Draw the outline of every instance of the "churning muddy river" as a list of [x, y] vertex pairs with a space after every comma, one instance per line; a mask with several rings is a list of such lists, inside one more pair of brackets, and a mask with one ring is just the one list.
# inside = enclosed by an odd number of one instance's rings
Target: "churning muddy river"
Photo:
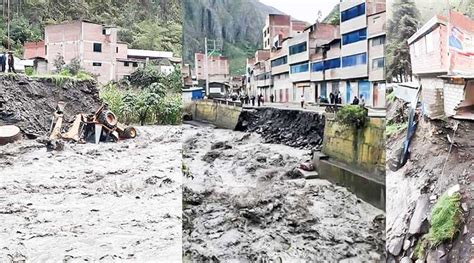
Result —
[[182, 201], [181, 186], [182, 179], [181, 166], [181, 127], [161, 126], [139, 127], [140, 134], [136, 139], [112, 143], [88, 144], [66, 144], [64, 151], [48, 152], [43, 144], [33, 141], [24, 141], [0, 147], [0, 262], [177, 262], [181, 262], [182, 249], [181, 208]]
[[310, 158], [309, 151], [276, 144], [264, 144], [259, 135], [220, 129], [198, 123], [184, 124], [183, 137], [183, 169], [185, 173], [183, 192], [183, 239], [184, 261], [189, 262], [213, 261], [218, 262], [292, 262], [305, 260], [334, 262], [344, 260], [359, 262], [376, 261], [381, 260], [384, 249], [384, 215], [382, 211], [363, 201], [344, 188], [332, 184], [325, 180], [307, 180], [298, 178], [297, 173], [291, 172], [299, 163]]

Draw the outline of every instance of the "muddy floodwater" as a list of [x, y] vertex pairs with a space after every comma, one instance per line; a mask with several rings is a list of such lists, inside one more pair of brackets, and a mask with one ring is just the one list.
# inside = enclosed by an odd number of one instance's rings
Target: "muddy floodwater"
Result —
[[216, 261], [227, 262], [291, 262], [301, 260], [334, 262], [340, 260], [363, 262], [381, 260], [384, 249], [384, 212], [362, 200], [344, 188], [332, 184], [325, 180], [311, 180], [299, 179], [297, 174], [291, 172], [294, 167], [302, 161], [310, 158], [309, 151], [276, 144], [264, 144], [259, 135], [218, 129], [209, 126], [194, 123], [184, 125], [183, 134], [183, 158], [185, 174], [183, 190], [183, 245], [184, 261], [189, 262]]
[[65, 150], [57, 152], [48, 152], [45, 146], [35, 141], [24, 141], [0, 147], [0, 262], [9, 262], [13, 259], [22, 262], [91, 262], [103, 261], [108, 262], [181, 262], [182, 248], [181, 210], [182, 198], [181, 186], [182, 182], [181, 163], [181, 127], [139, 127], [139, 136], [135, 139], [117, 143], [85, 144], [66, 144]]

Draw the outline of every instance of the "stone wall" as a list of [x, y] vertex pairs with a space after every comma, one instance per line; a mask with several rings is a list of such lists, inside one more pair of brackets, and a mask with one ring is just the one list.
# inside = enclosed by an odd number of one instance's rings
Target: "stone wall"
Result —
[[429, 118], [434, 119], [438, 119], [444, 117], [444, 96], [443, 92], [444, 82], [442, 79], [435, 77], [423, 77], [420, 81], [422, 88], [421, 95], [425, 113]]
[[381, 176], [385, 173], [385, 119], [377, 118], [370, 118], [365, 128], [361, 129], [352, 128], [339, 124], [338, 121], [326, 119], [322, 152], [331, 158], [353, 167], [362, 171]]
[[449, 117], [455, 115], [456, 113], [455, 109], [464, 99], [464, 85], [460, 84], [456, 84], [446, 83], [444, 87], [444, 110], [445, 114]]
[[194, 120], [210, 122], [220, 128], [222, 128], [234, 130], [238, 122], [241, 111], [241, 107], [216, 103], [211, 100], [202, 100], [204, 101], [193, 102], [185, 105], [185, 112], [191, 114]]

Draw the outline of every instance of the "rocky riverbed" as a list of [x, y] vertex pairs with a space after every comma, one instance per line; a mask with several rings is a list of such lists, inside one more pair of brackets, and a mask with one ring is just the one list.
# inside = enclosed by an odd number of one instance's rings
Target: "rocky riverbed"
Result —
[[181, 262], [182, 249], [181, 208], [182, 201], [181, 144], [181, 127], [151, 126], [138, 128], [139, 136], [135, 139], [117, 143], [85, 144], [66, 144], [64, 151], [48, 152], [43, 144], [36, 141], [23, 141], [0, 147], [0, 262], [76, 262], [80, 261], [105, 262], [127, 261], [136, 262], [158, 261], [165, 262]]
[[261, 135], [216, 129], [211, 126], [196, 125], [184, 125], [183, 136], [183, 166], [185, 173], [183, 192], [183, 245], [184, 261], [189, 262], [213, 261], [218, 262], [293, 262], [297, 260], [334, 262], [339, 260], [372, 261], [382, 260], [384, 248], [384, 216], [382, 211], [361, 200], [344, 188], [332, 184], [324, 180], [307, 180], [299, 178], [298, 174], [291, 172], [297, 164], [309, 158], [309, 151], [276, 144], [264, 144]]

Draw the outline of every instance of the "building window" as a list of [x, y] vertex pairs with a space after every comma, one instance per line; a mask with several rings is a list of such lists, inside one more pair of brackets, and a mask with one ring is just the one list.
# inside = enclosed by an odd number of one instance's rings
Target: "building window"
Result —
[[365, 15], [365, 3], [363, 3], [348, 9], [341, 12], [341, 22], [343, 22], [359, 16], [364, 15]]
[[365, 28], [358, 30], [347, 33], [342, 35], [342, 41], [343, 45], [345, 45], [356, 42], [364, 40], [367, 38], [367, 29]]
[[106, 35], [106, 29], [104, 27], [102, 30], [102, 34], [105, 35]]
[[383, 57], [381, 58], [376, 58], [372, 60], [372, 69], [375, 70], [384, 68], [384, 59]]
[[48, 51], [47, 53], [48, 50], [46, 44], [45, 47], [45, 55], [47, 55]]
[[386, 44], [385, 43], [385, 36], [378, 36], [380, 37], [373, 38], [372, 41], [372, 46], [377, 46]]
[[297, 44], [292, 46], [291, 45], [289, 49], [290, 55], [292, 55], [300, 53], [307, 51], [307, 42], [302, 42], [304, 43]]
[[93, 62], [93, 66], [96, 67], [101, 67], [102, 65], [102, 63], [97, 62]]
[[290, 69], [291, 74], [307, 72], [309, 71], [309, 63], [305, 62], [305, 63], [296, 64], [291, 66], [291, 71]]
[[117, 46], [116, 48], [116, 53], [120, 52], [119, 51], [119, 48]]
[[433, 52], [434, 50], [434, 45], [433, 32], [430, 32], [430, 33], [426, 35], [426, 52], [429, 53]]
[[102, 44], [100, 43], [94, 43], [93, 46], [93, 51], [96, 52], [102, 52]]
[[125, 61], [127, 62], [124, 62], [124, 66], [127, 67], [129, 67], [129, 62]]
[[348, 67], [366, 64], [367, 58], [367, 57], [366, 53], [362, 53], [358, 54], [349, 56], [342, 57], [342, 67]]
[[138, 67], [138, 63], [137, 62], [133, 62], [132, 66], [134, 67]]
[[340, 68], [341, 63], [341, 59], [340, 58], [337, 58], [333, 59], [327, 60], [323, 62], [318, 62], [312, 63], [311, 71], [313, 72], [317, 72], [336, 68]]
[[276, 67], [282, 65], [287, 64], [287, 56], [285, 56], [280, 58], [279, 58], [272, 61], [271, 62], [271, 67]]

